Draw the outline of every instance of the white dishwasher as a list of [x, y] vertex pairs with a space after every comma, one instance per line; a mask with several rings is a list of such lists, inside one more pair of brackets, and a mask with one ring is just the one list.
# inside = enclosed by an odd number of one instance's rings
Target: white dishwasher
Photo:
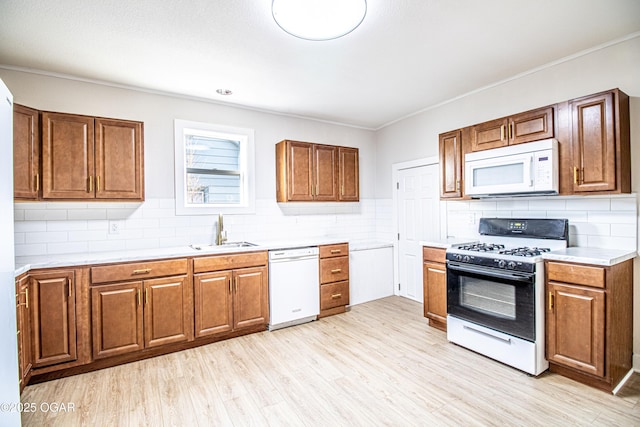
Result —
[[320, 311], [319, 268], [318, 247], [304, 247], [269, 251], [269, 294], [270, 314], [269, 331], [315, 320]]

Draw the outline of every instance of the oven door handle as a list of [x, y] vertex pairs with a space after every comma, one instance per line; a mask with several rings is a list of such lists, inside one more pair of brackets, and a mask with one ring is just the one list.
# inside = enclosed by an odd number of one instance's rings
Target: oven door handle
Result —
[[500, 271], [488, 271], [484, 269], [473, 268], [450, 262], [447, 262], [447, 269], [450, 269], [454, 271], [458, 271], [475, 274], [482, 274], [482, 275], [506, 279], [509, 280], [523, 282], [530, 282], [534, 276], [534, 274], [526, 274], [508, 273]]

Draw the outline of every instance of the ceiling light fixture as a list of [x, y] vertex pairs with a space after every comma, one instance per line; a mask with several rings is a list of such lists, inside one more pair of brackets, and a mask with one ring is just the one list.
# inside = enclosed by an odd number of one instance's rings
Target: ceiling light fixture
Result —
[[365, 17], [367, 9], [367, 0], [272, 0], [272, 14], [275, 21], [284, 31], [296, 37], [308, 40], [319, 41], [335, 39], [343, 36], [351, 32], [361, 24]]
[[224, 96], [232, 95], [233, 92], [231, 90], [227, 89], [217, 89], [216, 92], [217, 93]]

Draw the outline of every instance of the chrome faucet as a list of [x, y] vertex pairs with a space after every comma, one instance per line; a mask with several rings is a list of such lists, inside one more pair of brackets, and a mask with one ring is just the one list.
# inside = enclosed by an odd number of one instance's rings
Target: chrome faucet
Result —
[[224, 231], [223, 224], [223, 215], [219, 213], [218, 218], [216, 230], [216, 245], [220, 245], [224, 244], [227, 240], [226, 232]]

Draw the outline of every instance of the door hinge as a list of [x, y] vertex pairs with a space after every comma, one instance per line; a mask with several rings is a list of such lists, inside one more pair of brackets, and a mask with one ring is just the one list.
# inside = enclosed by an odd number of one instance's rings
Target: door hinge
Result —
[[400, 292], [401, 288], [401, 283], [398, 283], [398, 289]]
[[396, 183], [396, 187], [399, 191], [399, 182]]
[[400, 233], [397, 233], [397, 239], [399, 242], [400, 238]]

